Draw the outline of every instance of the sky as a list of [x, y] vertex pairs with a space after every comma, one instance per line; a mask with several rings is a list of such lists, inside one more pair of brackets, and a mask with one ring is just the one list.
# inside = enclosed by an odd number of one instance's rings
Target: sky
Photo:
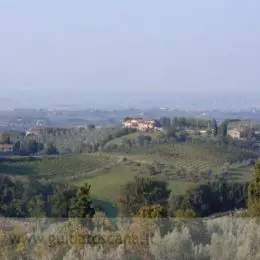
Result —
[[259, 92], [260, 80], [260, 0], [213, 1], [205, 0], [161, 0], [75, 0], [47, 0], [43, 1], [27, 0], [0, 0], [0, 97], [14, 97], [31, 102], [34, 97], [55, 102], [62, 99], [67, 102], [85, 99], [94, 102], [102, 102], [108, 99], [112, 102], [122, 103], [125, 97], [132, 99], [140, 96], [147, 99], [154, 97], [168, 98], [179, 93], [211, 95], [215, 93], [233, 93], [242, 94]]

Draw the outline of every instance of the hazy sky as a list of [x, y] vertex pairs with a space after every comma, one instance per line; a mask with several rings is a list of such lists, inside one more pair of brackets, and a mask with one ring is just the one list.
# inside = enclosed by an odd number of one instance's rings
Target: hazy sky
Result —
[[40, 95], [46, 90], [61, 94], [63, 90], [72, 95], [79, 93], [81, 97], [90, 93], [104, 92], [133, 93], [149, 90], [153, 93], [183, 91], [193, 92], [200, 91], [241, 92], [256, 91], [260, 86], [260, 0], [220, 0], [216, 1], [202, 0], [177, 1], [173, 0], [78, 0], [46, 0], [42, 1], [30, 0], [0, 0], [0, 86], [2, 94], [28, 92]]

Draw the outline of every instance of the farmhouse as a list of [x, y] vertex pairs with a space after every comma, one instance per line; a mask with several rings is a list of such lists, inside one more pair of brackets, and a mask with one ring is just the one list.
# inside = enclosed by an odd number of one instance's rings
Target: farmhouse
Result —
[[0, 144], [0, 155], [8, 155], [13, 153], [13, 145], [11, 144]]
[[161, 126], [157, 120], [152, 120], [134, 119], [130, 119], [123, 122], [122, 127], [127, 128], [133, 128], [138, 130], [139, 131], [155, 131], [156, 129], [157, 128]]
[[233, 129], [228, 129], [227, 131], [227, 135], [234, 139], [240, 139], [241, 137], [241, 131], [237, 128], [231, 128]]
[[35, 136], [40, 135], [44, 128], [42, 127], [37, 127], [29, 129], [26, 133], [26, 136]]

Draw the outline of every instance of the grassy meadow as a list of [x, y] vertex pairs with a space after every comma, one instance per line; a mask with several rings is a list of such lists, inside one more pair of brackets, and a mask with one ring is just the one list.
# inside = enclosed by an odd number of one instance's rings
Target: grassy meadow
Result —
[[[139, 132], [135, 132], [127, 135], [116, 138], [106, 143], [105, 148], [111, 145], [115, 145], [115, 144], [119, 146], [123, 144], [125, 140], [133, 140], [137, 142], [138, 141], [138, 137], [140, 134]], [[157, 131], [159, 132], [146, 133], [143, 135], [148, 136], [149, 136], [153, 139], [157, 139], [161, 134], [161, 132]]]
[[[30, 176], [42, 179], [65, 183], [72, 183], [79, 185], [87, 181], [91, 186], [91, 195], [97, 205], [102, 205], [106, 212], [110, 212], [113, 217], [116, 211], [116, 206], [120, 193], [120, 186], [130, 181], [136, 176], [148, 176], [167, 181], [173, 193], [178, 194], [184, 193], [189, 188], [197, 183], [186, 178], [181, 179], [177, 171], [188, 171], [191, 176], [196, 171], [202, 171], [210, 169], [217, 175], [225, 162], [250, 155], [244, 152], [229, 151], [222, 147], [206, 145], [202, 145], [191, 143], [183, 143], [156, 145], [155, 147], [138, 148], [134, 148], [130, 150], [124, 155], [104, 153], [83, 153], [69, 156], [43, 157], [16, 157], [0, 160], [0, 174], [7, 174], [24, 181]], [[234, 166], [229, 169], [228, 181], [246, 181], [250, 179], [252, 167], [248, 166]], [[162, 168], [160, 173], [152, 176], [150, 171], [151, 167], [155, 162], [161, 164]], [[138, 134], [129, 134], [128, 138], [137, 138]], [[126, 160], [121, 159], [126, 156]]]
[[247, 182], [251, 180], [251, 178], [253, 170], [253, 166], [241, 166], [239, 167], [231, 167], [229, 171], [229, 175], [228, 180], [232, 182]]
[[198, 144], [190, 142], [183, 143], [169, 144], [158, 145], [154, 147], [146, 148], [139, 148], [130, 150], [128, 153], [129, 158], [142, 162], [146, 162], [148, 163], [156, 160], [171, 166], [172, 169], [183, 169], [192, 170], [197, 169], [201, 171], [209, 170], [210, 169], [214, 172], [219, 172], [224, 164], [228, 161], [236, 161], [256, 156], [251, 153], [246, 151], [236, 150], [228, 150], [228, 148], [219, 146], [215, 146], [207, 144]]

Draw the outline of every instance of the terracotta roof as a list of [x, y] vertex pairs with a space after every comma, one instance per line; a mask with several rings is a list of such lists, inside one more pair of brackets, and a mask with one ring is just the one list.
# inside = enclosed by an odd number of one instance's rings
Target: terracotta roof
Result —
[[44, 127], [33, 127], [35, 128], [30, 128], [29, 131], [40, 131], [44, 129]]
[[33, 128], [29, 128], [31, 129], [27, 130], [27, 134], [40, 134], [43, 129], [44, 131], [44, 128], [42, 127], [37, 127]]
[[13, 148], [13, 145], [11, 144], [0, 144], [0, 148]]

